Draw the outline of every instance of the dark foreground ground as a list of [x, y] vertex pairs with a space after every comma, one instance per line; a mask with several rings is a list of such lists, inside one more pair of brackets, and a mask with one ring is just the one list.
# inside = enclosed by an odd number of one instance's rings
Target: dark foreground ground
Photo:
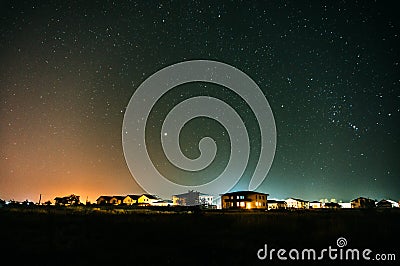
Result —
[[226, 212], [187, 211], [175, 212], [138, 209], [133, 210], [109, 209], [97, 209], [80, 207], [60, 208], [0, 208], [0, 265], [182, 265], [284, 265], [288, 264], [325, 265], [343, 265], [351, 260], [330, 260], [327, 253], [322, 261], [294, 261], [289, 259], [285, 262], [278, 259], [275, 252], [273, 259], [258, 260], [257, 251], [267, 243], [268, 249], [286, 249], [288, 253], [293, 248], [300, 250], [310, 248], [315, 249], [319, 255], [323, 248], [338, 248], [336, 242], [339, 237], [344, 237], [348, 244], [342, 249], [357, 248], [361, 252], [366, 248], [373, 250], [369, 257], [373, 257], [377, 254], [395, 254], [397, 261], [366, 261], [361, 258], [356, 265], [392, 265], [400, 260], [400, 210], [333, 210], [282, 212]]

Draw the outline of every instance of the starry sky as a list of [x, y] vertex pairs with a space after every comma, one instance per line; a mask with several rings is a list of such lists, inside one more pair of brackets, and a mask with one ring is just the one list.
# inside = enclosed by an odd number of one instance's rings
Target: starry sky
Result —
[[[99, 195], [124, 195], [144, 192], [133, 179], [125, 162], [121, 140], [123, 116], [130, 98], [141, 83], [152, 74], [169, 65], [187, 60], [202, 59], [220, 61], [242, 70], [258, 84], [272, 108], [277, 130], [277, 144], [274, 162], [259, 191], [269, 193], [271, 198], [299, 197], [309, 200], [332, 199], [347, 201], [359, 196], [400, 200], [399, 130], [400, 100], [400, 20], [393, 1], [267, 1], [169, 1], [165, 2], [151, 1], [1, 1], [0, 9], [0, 198], [38, 201], [41, 193], [44, 200], [75, 193], [94, 202]], [[169, 179], [186, 184], [196, 182], [196, 178], [170, 166], [162, 151], [160, 140], [162, 121], [174, 105], [187, 98], [203, 95], [221, 98], [241, 114], [249, 132], [252, 153], [244, 175], [233, 190], [245, 189], [259, 154], [259, 130], [254, 116], [240, 97], [223, 87], [207, 83], [195, 82], [179, 86], [161, 98], [152, 112], [146, 127], [146, 142], [154, 163]], [[226, 129], [212, 119], [198, 118], [187, 124], [181, 132], [181, 150], [191, 159], [200, 155], [197, 146], [199, 138], [212, 135], [218, 146], [218, 153], [210, 168], [202, 171], [202, 178], [211, 178], [222, 171], [230, 154]]]

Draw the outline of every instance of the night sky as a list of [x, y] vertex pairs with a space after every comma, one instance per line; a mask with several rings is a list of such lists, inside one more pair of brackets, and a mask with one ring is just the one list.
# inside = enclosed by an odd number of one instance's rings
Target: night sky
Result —
[[[276, 124], [277, 140], [275, 159], [266, 179], [257, 190], [270, 194], [270, 198], [299, 197], [307, 200], [332, 199], [348, 201], [359, 196], [400, 200], [399, 128], [400, 102], [400, 20], [393, 1], [331, 1], [325, 3], [321, 1], [232, 1], [209, 2], [205, 1], [137, 2], [86, 1], [78, 3], [70, 1], [1, 1], [0, 9], [0, 198], [38, 201], [41, 193], [45, 200], [74, 193], [93, 201], [100, 195], [122, 195], [144, 193], [133, 178], [126, 164], [122, 147], [122, 126], [125, 110], [131, 97], [140, 84], [152, 74], [169, 65], [188, 60], [200, 59], [220, 61], [242, 70], [258, 84], [272, 108]], [[252, 152], [245, 173], [233, 190], [246, 189], [260, 151], [259, 129], [253, 115], [242, 99], [224, 87], [206, 83], [195, 82], [178, 86], [162, 97], [153, 110], [146, 126], [146, 142], [154, 164], [169, 179], [185, 184], [194, 184], [200, 179], [211, 179], [222, 171], [230, 154], [228, 133], [219, 123], [207, 118], [193, 119], [181, 132], [181, 149], [190, 159], [199, 156], [198, 141], [205, 136], [212, 136], [218, 145], [216, 160], [197, 177], [195, 172], [190, 175], [170, 165], [162, 151], [160, 142], [162, 121], [173, 106], [190, 97], [204, 95], [222, 99], [240, 113], [248, 130]]]

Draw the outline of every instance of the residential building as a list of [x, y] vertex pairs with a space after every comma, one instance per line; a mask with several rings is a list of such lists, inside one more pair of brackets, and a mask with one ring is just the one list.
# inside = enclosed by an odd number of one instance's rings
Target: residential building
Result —
[[162, 200], [157, 197], [153, 195], [147, 194], [143, 194], [138, 198], [137, 203], [140, 205], [152, 205], [152, 203]]
[[80, 196], [72, 194], [71, 195], [63, 197], [57, 197], [53, 200], [55, 200], [55, 205], [64, 206], [79, 205], [80, 203]]
[[113, 205], [121, 205], [123, 202], [126, 196], [114, 196], [110, 199], [109, 203]]
[[97, 198], [96, 203], [99, 205], [106, 205], [111, 204], [110, 201], [113, 197], [114, 196], [99, 196], [101, 197]]
[[346, 203], [340, 202], [339, 204], [342, 209], [345, 208], [351, 208], [351, 203], [349, 202], [344, 202]]
[[375, 206], [375, 201], [371, 199], [363, 197], [359, 197], [351, 201], [351, 207], [354, 208], [374, 208]]
[[258, 192], [250, 191], [238, 191], [236, 192], [232, 192], [221, 195], [221, 205], [222, 209], [268, 209], [267, 200], [268, 194]]
[[172, 196], [173, 205], [187, 206], [208, 205], [213, 205], [213, 196], [199, 192], [191, 190], [190, 190], [186, 193], [180, 194]]
[[312, 209], [318, 209], [323, 207], [323, 206], [322, 202], [316, 201], [311, 201], [313, 202], [309, 202], [309, 208]]
[[287, 208], [292, 209], [308, 209], [309, 207], [309, 202], [301, 199], [294, 198], [290, 198], [286, 200]]
[[398, 203], [396, 202], [395, 201], [382, 199], [382, 200], [377, 203], [376, 206], [376, 207], [381, 208], [395, 208], [399, 207]]
[[138, 202], [138, 200], [141, 195], [127, 195], [123, 200], [123, 204], [127, 205], [131, 205], [139, 203]]
[[268, 210], [287, 209], [287, 205], [285, 201], [283, 200], [268, 200], [267, 202]]
[[199, 196], [199, 201], [201, 205], [205, 205], [209, 206], [213, 205], [213, 201], [214, 197], [211, 195], [203, 193], [200, 193]]

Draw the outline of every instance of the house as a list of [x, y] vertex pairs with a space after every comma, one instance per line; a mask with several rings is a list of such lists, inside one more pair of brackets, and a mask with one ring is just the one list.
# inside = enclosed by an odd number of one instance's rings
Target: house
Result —
[[201, 205], [205, 205], [209, 206], [213, 205], [213, 198], [215, 198], [211, 195], [203, 193], [200, 193], [199, 196], [199, 201]]
[[236, 192], [232, 192], [221, 195], [221, 205], [222, 209], [268, 209], [267, 200], [268, 194], [258, 192], [250, 191], [238, 191]]
[[143, 194], [138, 198], [137, 202], [138, 204], [143, 206], [152, 205], [152, 203], [159, 201], [161, 200], [157, 197], [153, 195], [147, 194]]
[[190, 190], [186, 193], [180, 194], [172, 196], [173, 205], [187, 206], [208, 205], [212, 205], [213, 203], [213, 196], [195, 191], [191, 190]]
[[123, 204], [128, 205], [130, 205], [137, 204], [138, 200], [140, 196], [141, 195], [127, 195], [123, 200]]
[[112, 197], [109, 201], [110, 204], [115, 205], [121, 205], [123, 202], [126, 196], [112, 196]]
[[292, 209], [308, 209], [309, 207], [309, 202], [301, 199], [294, 198], [290, 198], [286, 200], [287, 208]]
[[58, 197], [54, 198], [55, 202], [55, 205], [61, 206], [65, 206], [78, 205], [80, 204], [80, 196], [72, 194], [71, 195], [63, 197]]
[[341, 209], [342, 207], [342, 209], [345, 208], [351, 208], [351, 203], [349, 202], [344, 202], [346, 203], [340, 202], [339, 204]]
[[377, 203], [376, 206], [376, 207], [381, 208], [395, 208], [399, 207], [398, 203], [394, 201], [390, 200], [385, 200], [383, 199]]
[[323, 207], [322, 204], [322, 202], [316, 201], [311, 201], [313, 202], [309, 202], [309, 208], [312, 209], [318, 209]]
[[112, 196], [100, 196], [96, 201], [98, 205], [106, 205], [110, 204], [110, 200], [112, 199]]
[[285, 209], [287, 208], [287, 205], [285, 201], [283, 200], [268, 200], [267, 202], [268, 210]]
[[351, 201], [351, 207], [354, 208], [374, 208], [375, 206], [375, 201], [371, 199], [363, 197], [359, 197]]

